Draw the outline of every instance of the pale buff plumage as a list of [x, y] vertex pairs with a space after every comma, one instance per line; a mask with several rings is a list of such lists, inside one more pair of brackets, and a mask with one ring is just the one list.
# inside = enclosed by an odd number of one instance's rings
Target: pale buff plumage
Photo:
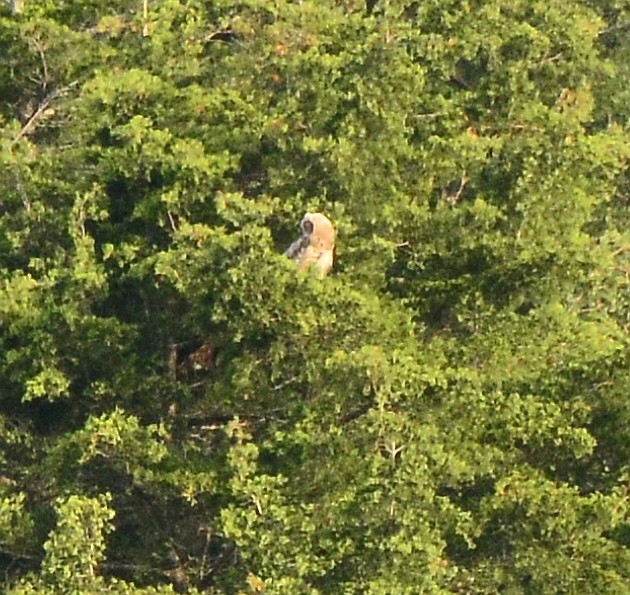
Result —
[[300, 224], [302, 235], [299, 239], [292, 243], [284, 254], [297, 262], [299, 270], [304, 271], [313, 267], [323, 276], [329, 273], [333, 265], [336, 233], [332, 222], [324, 215], [320, 213], [306, 213]]

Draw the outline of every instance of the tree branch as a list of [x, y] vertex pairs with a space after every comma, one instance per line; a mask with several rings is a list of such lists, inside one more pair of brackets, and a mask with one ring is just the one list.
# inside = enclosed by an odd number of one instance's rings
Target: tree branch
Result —
[[626, 22], [612, 25], [602, 30], [598, 33], [598, 36], [602, 36], [614, 32], [628, 30], [630, 29], [630, 22]]
[[66, 86], [52, 91], [40, 102], [36, 110], [27, 121], [19, 132], [10, 143], [9, 148], [10, 150], [26, 136], [36, 125], [38, 121], [52, 103], [53, 101], [67, 93], [67, 91], [74, 87], [78, 84], [78, 81], [74, 81]]

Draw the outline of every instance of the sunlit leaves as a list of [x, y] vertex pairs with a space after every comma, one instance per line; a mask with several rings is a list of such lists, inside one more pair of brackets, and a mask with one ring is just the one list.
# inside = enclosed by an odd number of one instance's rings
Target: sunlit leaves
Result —
[[[24, 13], [0, 18], [0, 146], [0, 357], [2, 565], [12, 594], [179, 591], [295, 593], [624, 592], [628, 583], [626, 472], [628, 453], [628, 181], [626, 19], [621, 2], [437, 1], [137, 1], [26, 2]], [[325, 279], [299, 273], [284, 255], [305, 211], [325, 211], [339, 231], [335, 267]]]

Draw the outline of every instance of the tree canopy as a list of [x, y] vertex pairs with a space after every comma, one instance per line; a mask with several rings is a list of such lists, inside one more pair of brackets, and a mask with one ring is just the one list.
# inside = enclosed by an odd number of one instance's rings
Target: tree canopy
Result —
[[[630, 47], [630, 10], [625, 0], [300, 0], [74, 0], [6, 1], [0, 8], [0, 559], [4, 591], [10, 595], [123, 593], [336, 594], [630, 593]], [[337, 226], [337, 253], [332, 275], [301, 274], [284, 254], [306, 211], [323, 211]]]

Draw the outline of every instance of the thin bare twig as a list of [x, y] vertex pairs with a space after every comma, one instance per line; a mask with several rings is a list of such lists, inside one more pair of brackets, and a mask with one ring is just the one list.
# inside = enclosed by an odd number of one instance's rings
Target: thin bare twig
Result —
[[606, 35], [606, 34], [618, 31], [622, 31], [630, 29], [630, 22], [626, 22], [612, 25], [598, 32], [598, 36]]
[[44, 49], [40, 42], [38, 38], [33, 38], [31, 41], [39, 55], [42, 63], [43, 70], [43, 74], [42, 89], [46, 90], [51, 80], [45, 55]]
[[415, 114], [414, 113], [413, 118], [420, 120], [425, 119], [434, 119], [440, 117], [444, 115], [444, 113], [438, 112], [434, 112], [432, 113], [425, 113]]
[[296, 382], [300, 378], [296, 375], [282, 382], [277, 385], [273, 386], [272, 390], [276, 391], [280, 390], [285, 387]]
[[390, 455], [391, 464], [395, 464], [397, 456], [401, 453], [404, 448], [404, 445], [397, 445], [396, 441], [392, 441], [389, 443], [383, 443], [382, 448], [386, 453]]
[[170, 224], [173, 232], [177, 232], [178, 230], [178, 226], [174, 217], [170, 210], [168, 210], [167, 213]]
[[525, 131], [544, 132], [546, 131], [542, 128], [534, 125], [518, 124], [513, 124], [512, 126], [511, 124], [511, 129], [521, 131]]
[[145, 37], [149, 36], [149, 32], [148, 17], [149, 11], [148, 0], [143, 0], [143, 26], [142, 33], [143, 37]]
[[9, 146], [10, 150], [26, 136], [35, 126], [41, 117], [55, 100], [65, 94], [70, 89], [77, 85], [79, 81], [73, 81], [73, 82], [59, 89], [51, 91], [39, 104], [35, 112], [31, 116], [11, 142]]
[[14, 173], [16, 182], [16, 187], [22, 201], [24, 208], [28, 213], [31, 209], [31, 202], [29, 197], [25, 190], [24, 185], [22, 182], [22, 178], [19, 171], [18, 167], [16, 165]]
[[455, 194], [449, 194], [446, 192], [443, 193], [443, 197], [449, 205], [454, 206], [459, 200], [470, 178], [467, 176], [464, 170], [458, 188]]
[[199, 572], [198, 577], [200, 581], [210, 572], [212, 571], [208, 563], [209, 557], [209, 551], [211, 540], [212, 535], [210, 531], [206, 531], [206, 540], [201, 560], [199, 566]]
[[547, 63], [552, 62], [559, 61], [563, 56], [562, 52], [558, 52], [557, 54], [550, 56], [548, 56], [539, 61], [532, 64], [531, 63], [531, 67], [536, 68], [537, 68]]

